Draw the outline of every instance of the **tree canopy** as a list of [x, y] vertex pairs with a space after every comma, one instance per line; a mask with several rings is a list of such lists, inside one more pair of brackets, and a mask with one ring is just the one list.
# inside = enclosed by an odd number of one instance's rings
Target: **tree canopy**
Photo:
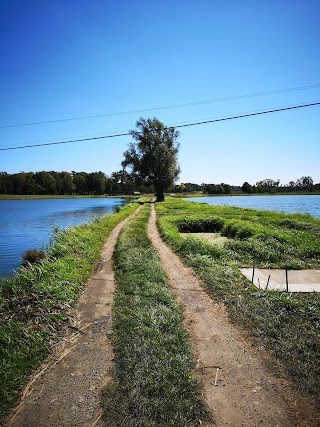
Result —
[[164, 192], [170, 188], [179, 177], [180, 169], [178, 165], [177, 158], [179, 147], [177, 140], [179, 136], [179, 132], [173, 127], [167, 127], [156, 118], [151, 119], [147, 119], [140, 118], [136, 123], [138, 130], [132, 130], [130, 133], [136, 142], [130, 144], [128, 149], [124, 154], [124, 158], [122, 165], [124, 168], [129, 167], [131, 170], [131, 175], [136, 182], [153, 185], [157, 196], [157, 201], [164, 201]]

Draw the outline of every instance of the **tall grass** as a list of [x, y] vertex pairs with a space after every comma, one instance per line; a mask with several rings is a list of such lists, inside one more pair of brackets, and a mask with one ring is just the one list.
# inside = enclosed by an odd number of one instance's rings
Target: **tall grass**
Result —
[[149, 208], [146, 204], [137, 217], [131, 220], [120, 236], [115, 255], [115, 267], [117, 288], [113, 312], [113, 341], [115, 352], [115, 386], [106, 391], [106, 413], [108, 425], [132, 427], [173, 426], [177, 427], [199, 425], [199, 419], [205, 417], [205, 411], [199, 399], [199, 387], [191, 375], [194, 364], [193, 358], [182, 323], [182, 313], [171, 291], [157, 255], [147, 236], [146, 228], [149, 215]]
[[[292, 294], [261, 290], [252, 285], [240, 272], [240, 267], [251, 265], [279, 268], [286, 266], [291, 268], [320, 267], [320, 220], [306, 215], [291, 215], [273, 212], [227, 207], [219, 207], [176, 200], [169, 200], [162, 204], [157, 204], [157, 211], [160, 216], [158, 224], [162, 236], [185, 261], [202, 279], [210, 296], [220, 303], [224, 303], [232, 321], [248, 328], [252, 336], [253, 346], [262, 351], [268, 351], [278, 368], [282, 367], [295, 381], [298, 388], [306, 391], [319, 401], [320, 383], [320, 293], [302, 294]], [[193, 224], [210, 224], [210, 219], [220, 227], [220, 232], [230, 238], [223, 246], [210, 244], [194, 237], [182, 238], [178, 230]]]
[[95, 221], [91, 224], [84, 225], [65, 230], [56, 230], [55, 245], [47, 252], [46, 256], [35, 264], [28, 264], [20, 269], [18, 273], [12, 278], [0, 278], [0, 419], [19, 396], [28, 376], [31, 372], [48, 353], [50, 347], [63, 327], [69, 325], [68, 309], [75, 301], [80, 291], [92, 273], [95, 265], [99, 258], [100, 251], [106, 239], [115, 226], [137, 208], [137, 204], [128, 204], [117, 213]]

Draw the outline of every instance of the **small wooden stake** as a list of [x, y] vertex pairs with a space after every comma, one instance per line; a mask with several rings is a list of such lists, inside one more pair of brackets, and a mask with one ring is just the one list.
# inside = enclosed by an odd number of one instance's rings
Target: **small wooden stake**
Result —
[[286, 266], [286, 291], [289, 292], [288, 281], [288, 269]]
[[258, 284], [260, 290], [260, 281], [258, 277]]
[[103, 413], [101, 413], [91, 426], [92, 427], [94, 427], [100, 419], [102, 417]]
[[219, 368], [217, 368], [216, 372], [215, 381], [214, 385], [217, 386], [218, 384], [217, 385], [218, 379]]
[[269, 274], [266, 286], [265, 290], [269, 289], [268, 288], [270, 278], [270, 274]]
[[253, 264], [252, 280], [251, 281], [253, 284], [254, 278], [255, 268]]

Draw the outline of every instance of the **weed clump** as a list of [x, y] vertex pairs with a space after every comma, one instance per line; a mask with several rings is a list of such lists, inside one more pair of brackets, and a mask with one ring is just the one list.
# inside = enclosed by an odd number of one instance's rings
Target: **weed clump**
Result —
[[45, 258], [46, 254], [47, 253], [43, 250], [35, 249], [34, 249], [26, 251], [22, 256], [23, 260], [22, 266], [26, 266], [30, 264], [38, 263]]

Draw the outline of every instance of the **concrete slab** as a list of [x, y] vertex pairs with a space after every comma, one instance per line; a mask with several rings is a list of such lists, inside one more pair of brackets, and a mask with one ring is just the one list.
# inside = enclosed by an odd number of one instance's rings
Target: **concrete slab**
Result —
[[[288, 288], [289, 292], [320, 292], [320, 270], [313, 269], [311, 270], [288, 270]], [[253, 284], [257, 287], [265, 290], [268, 282], [268, 286], [268, 290], [286, 291], [286, 271], [283, 269], [261, 269], [255, 268]], [[244, 268], [240, 270], [251, 282], [253, 273], [253, 268]], [[269, 284], [268, 281], [269, 275], [270, 275]]]

